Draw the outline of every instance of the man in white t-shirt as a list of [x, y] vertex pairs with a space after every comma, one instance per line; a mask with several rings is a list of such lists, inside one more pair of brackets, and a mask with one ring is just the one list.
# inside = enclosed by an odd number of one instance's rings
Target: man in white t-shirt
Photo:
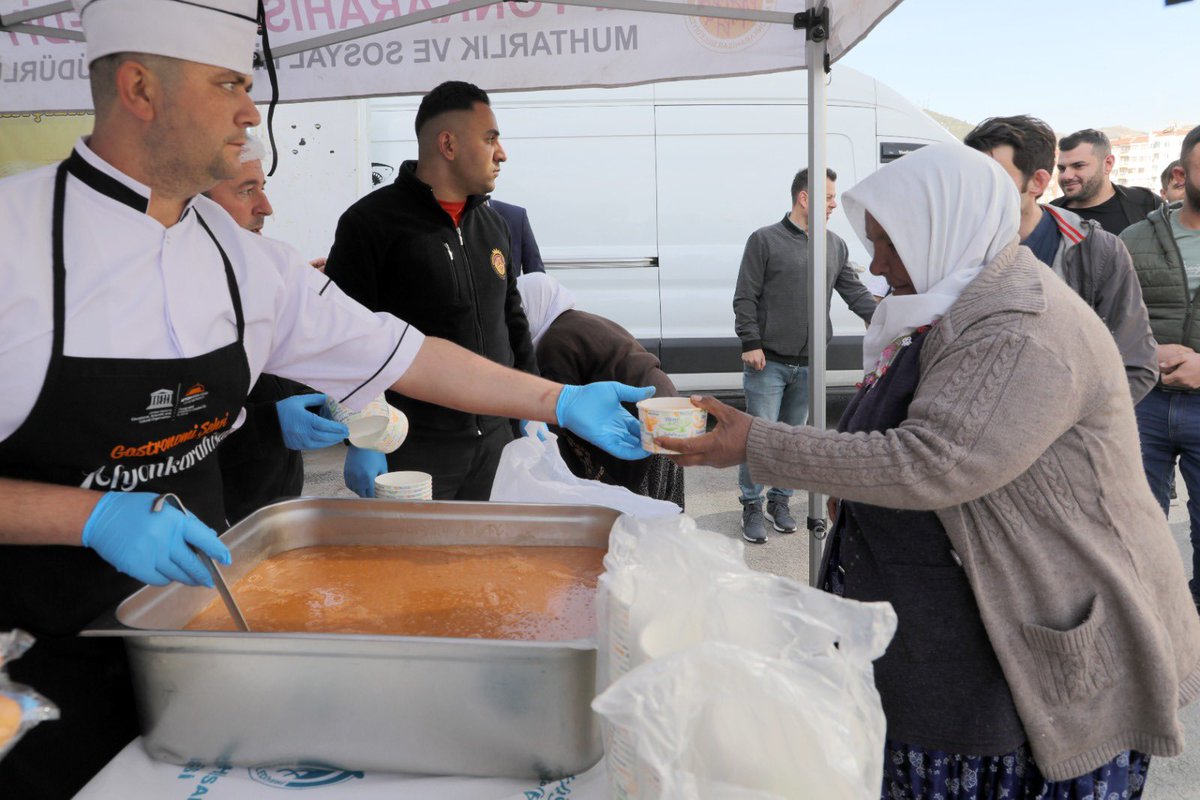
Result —
[[[5, 246], [0, 257], [0, 458], [0, 561], [0, 629], [23, 627], [39, 638], [34, 648], [7, 667], [12, 678], [35, 686], [62, 708], [62, 720], [32, 729], [0, 763], [0, 784], [6, 797], [69, 798], [138, 731], [121, 642], [76, 638], [78, 631], [144, 582], [212, 584], [191, 547], [227, 564], [230, 554], [213, 531], [224, 523], [219, 472], [212, 452], [236, 425], [248, 390], [263, 371], [300, 381], [359, 409], [387, 388], [425, 400], [475, 412], [555, 422], [623, 457], [642, 457], [636, 421], [619, 406], [653, 392], [614, 384], [566, 387], [489, 362], [441, 339], [428, 338], [392, 315], [371, 313], [350, 299], [288, 246], [245, 231], [201, 192], [236, 173], [247, 129], [260, 121], [250, 96], [252, 51], [257, 30], [255, 0], [75, 0], [86, 36], [96, 120], [93, 134], [81, 140], [65, 163], [0, 180], [0, 218]], [[161, 500], [170, 492], [192, 513]]]

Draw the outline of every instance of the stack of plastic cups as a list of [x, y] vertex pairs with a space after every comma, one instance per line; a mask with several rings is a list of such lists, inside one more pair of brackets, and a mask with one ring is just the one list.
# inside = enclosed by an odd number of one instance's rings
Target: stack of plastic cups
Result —
[[417, 501], [432, 499], [432, 476], [427, 473], [416, 471], [398, 471], [386, 473], [375, 478], [375, 496], [383, 499]]

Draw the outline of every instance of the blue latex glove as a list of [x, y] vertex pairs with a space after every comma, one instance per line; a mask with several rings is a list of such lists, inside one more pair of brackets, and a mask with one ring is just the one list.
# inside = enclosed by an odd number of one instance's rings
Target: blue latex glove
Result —
[[622, 407], [621, 402], [635, 402], [653, 396], [655, 387], [633, 387], [617, 382], [610, 381], [593, 383], [582, 386], [564, 385], [556, 405], [556, 415], [559, 426], [568, 429], [600, 447], [612, 455], [627, 460], [637, 460], [651, 455], [641, 447], [640, 423]]
[[151, 585], [165, 585], [173, 581], [195, 586], [213, 587], [211, 576], [189, 546], [199, 549], [224, 565], [231, 564], [231, 554], [213, 530], [193, 516], [168, 504], [156, 512], [150, 509], [157, 495], [146, 492], [108, 492], [101, 497], [85, 524], [81, 544], [92, 549], [123, 573]]
[[386, 456], [381, 452], [349, 446], [344, 465], [344, 475], [345, 485], [360, 497], [367, 498], [375, 496], [374, 478], [389, 471]]
[[[532, 424], [530, 420], [519, 420], [519, 428], [523, 436], [530, 436], [529, 427]], [[536, 431], [537, 438], [541, 441], [547, 441], [545, 433], [545, 428], [538, 428]]]
[[323, 394], [316, 393], [292, 396], [275, 403], [279, 419], [284, 445], [290, 450], [309, 450], [323, 448], [342, 441], [348, 437], [349, 431], [345, 425], [308, 410], [313, 407], [323, 408], [327, 397]]

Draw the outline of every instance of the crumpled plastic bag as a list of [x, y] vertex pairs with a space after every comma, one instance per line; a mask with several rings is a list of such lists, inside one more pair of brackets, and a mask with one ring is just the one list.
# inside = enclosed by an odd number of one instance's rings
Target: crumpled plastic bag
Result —
[[[882, 655], [896, 630], [896, 617], [889, 604], [848, 601], [784, 577], [752, 571], [744, 562], [742, 543], [699, 529], [689, 517], [651, 521], [622, 516], [614, 526], [597, 597], [599, 648], [598, 687], [603, 691], [592, 706], [603, 718], [607, 765], [615, 796], [624, 800], [697, 797], [774, 798], [778, 797], [871, 798], [878, 796], [886, 725], [870, 662]], [[769, 675], [772, 692], [758, 691], [759, 679]], [[773, 755], [770, 768], [762, 767], [764, 749]], [[706, 730], [711, 723], [730, 728], [721, 732]], [[795, 793], [796, 786], [809, 786], [811, 791]]]
[[678, 635], [691, 641], [699, 641], [701, 620], [695, 612], [696, 599], [707, 590], [708, 583], [719, 575], [752, 572], [745, 564], [742, 543], [711, 532], [699, 530], [691, 518], [683, 515], [662, 519], [647, 519], [626, 515], [618, 518], [610, 534], [608, 551], [604, 559], [605, 572], [599, 578], [596, 600], [599, 646], [597, 678], [599, 691], [650, 657], [641, 650], [641, 633], [651, 623], [678, 627]]
[[674, 503], [641, 496], [623, 487], [580, 478], [571, 473], [558, 449], [557, 436], [549, 432], [544, 423], [531, 423], [526, 428], [525, 435], [504, 446], [493, 482], [490, 501], [598, 505], [647, 518], [678, 516], [682, 510]]
[[4, 757], [27, 731], [44, 721], [58, 719], [59, 711], [56, 705], [40, 694], [27, 686], [10, 681], [3, 667], [26, 652], [34, 643], [34, 637], [21, 629], [0, 633], [0, 758]]
[[863, 737], [846, 737], [843, 729], [854, 724], [855, 709], [846, 707], [842, 684], [807, 664], [773, 658], [734, 645], [706, 642], [643, 665], [621, 678], [595, 700], [592, 707], [619, 731], [635, 731], [636, 758], [626, 776], [634, 779], [614, 794], [629, 800], [694, 800], [698, 798], [739, 798], [758, 800], [797, 800], [804, 797], [826, 800], [862, 800], [878, 796], [882, 770], [883, 730], [879, 729], [878, 749], [860, 752]]

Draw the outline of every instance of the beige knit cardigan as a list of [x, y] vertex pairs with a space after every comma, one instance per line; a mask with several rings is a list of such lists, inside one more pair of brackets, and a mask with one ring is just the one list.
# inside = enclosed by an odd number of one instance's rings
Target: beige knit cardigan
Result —
[[1127, 748], [1165, 757], [1181, 754], [1185, 738], [1176, 712], [1200, 691], [1200, 622], [1185, 579], [1180, 554], [1144, 477], [1132, 404], [1117, 348], [1101, 320], [1026, 248], [1012, 244], [981, 272], [927, 337], [921, 353], [921, 378], [905, 422], [888, 432], [845, 434], [754, 420], [747, 443], [749, 469], [754, 482], [795, 487], [880, 506], [936, 512], [967, 575], [1038, 765], [1048, 780], [1063, 780], [1094, 770]]

